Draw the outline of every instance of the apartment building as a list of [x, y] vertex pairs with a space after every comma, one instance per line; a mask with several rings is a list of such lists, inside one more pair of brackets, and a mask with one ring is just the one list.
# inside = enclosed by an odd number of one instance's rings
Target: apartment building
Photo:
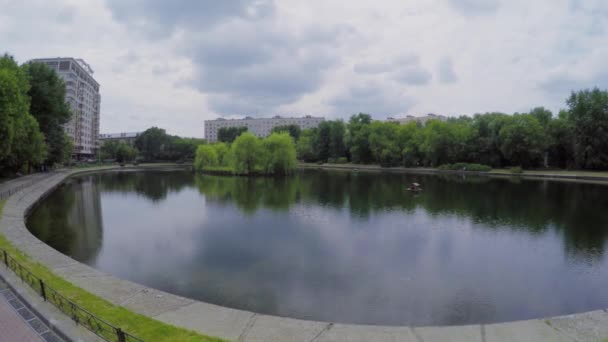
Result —
[[396, 122], [400, 124], [405, 124], [414, 121], [421, 124], [425, 124], [427, 121], [432, 120], [439, 120], [443, 121], [448, 120], [446, 116], [430, 113], [422, 116], [418, 116], [408, 115], [403, 118], [395, 118], [391, 117], [387, 118], [386, 122]]
[[210, 142], [214, 142], [218, 141], [218, 132], [221, 128], [236, 127], [247, 127], [248, 131], [259, 137], [265, 137], [269, 135], [274, 127], [289, 125], [296, 125], [303, 129], [315, 128], [326, 119], [319, 117], [314, 117], [309, 115], [302, 117], [282, 117], [277, 115], [271, 118], [258, 118], [246, 117], [243, 119], [227, 119], [221, 118], [214, 120], [205, 120], [204, 122], [205, 138]]
[[35, 59], [29, 62], [39, 62], [44, 63], [56, 71], [64, 81], [66, 86], [66, 101], [70, 106], [72, 114], [72, 118], [64, 127], [65, 132], [71, 137], [74, 143], [73, 158], [80, 159], [90, 158], [95, 156], [99, 147], [98, 143], [100, 112], [100, 103], [101, 99], [99, 90], [100, 86], [98, 82], [93, 78], [93, 69], [83, 60], [70, 57], [58, 57], [56, 58], [45, 58]]

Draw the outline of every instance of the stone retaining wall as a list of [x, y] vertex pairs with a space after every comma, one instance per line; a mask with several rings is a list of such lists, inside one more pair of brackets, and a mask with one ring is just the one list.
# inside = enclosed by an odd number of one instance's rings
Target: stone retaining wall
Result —
[[60, 253], [39, 240], [28, 231], [25, 225], [25, 218], [38, 201], [53, 190], [64, 180], [72, 175], [92, 171], [88, 170], [76, 170], [52, 174], [8, 198], [0, 223], [0, 232], [16, 247], [66, 280], [112, 303], [169, 324], [234, 341], [314, 341], [318, 342], [341, 341], [402, 341], [406, 342], [453, 341], [477, 341], [482, 342], [507, 341], [600, 341], [608, 336], [608, 312], [604, 310], [553, 318], [493, 324], [445, 327], [402, 327], [337, 324], [271, 316], [223, 307], [178, 296], [111, 276], [74, 260]]

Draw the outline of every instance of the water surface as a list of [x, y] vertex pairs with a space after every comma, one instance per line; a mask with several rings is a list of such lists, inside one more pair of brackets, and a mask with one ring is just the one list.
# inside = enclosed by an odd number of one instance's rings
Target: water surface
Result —
[[[445, 325], [494, 322], [541, 317], [608, 308], [608, 262], [604, 253], [608, 234], [608, 186], [547, 181], [469, 177], [309, 171], [285, 179], [205, 176], [184, 172], [116, 172], [81, 176], [70, 180], [44, 200], [28, 220], [28, 228], [41, 239], [63, 253], [102, 271], [165, 291], [216, 304], [268, 314], [335, 322], [395, 325]], [[405, 190], [407, 183], [420, 182], [425, 191], [416, 195]]]

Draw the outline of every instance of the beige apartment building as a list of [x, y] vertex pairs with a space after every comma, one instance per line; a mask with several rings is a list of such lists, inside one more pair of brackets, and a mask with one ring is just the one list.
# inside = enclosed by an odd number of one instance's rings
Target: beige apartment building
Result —
[[96, 154], [99, 147], [98, 141], [100, 113], [100, 103], [101, 99], [99, 90], [100, 86], [98, 82], [93, 78], [93, 69], [83, 60], [70, 57], [58, 57], [56, 58], [45, 58], [35, 59], [29, 62], [39, 62], [44, 63], [56, 71], [64, 81], [66, 86], [66, 101], [69, 105], [72, 113], [72, 118], [64, 127], [65, 132], [71, 137], [74, 143], [73, 157], [78, 159], [93, 158]]
[[274, 127], [288, 125], [298, 125], [302, 130], [312, 128], [318, 127], [325, 119], [321, 117], [314, 117], [309, 115], [302, 117], [282, 117], [277, 115], [271, 118], [258, 118], [246, 117], [243, 119], [227, 119], [221, 118], [214, 120], [204, 120], [205, 139], [210, 142], [218, 142], [218, 132], [221, 128], [236, 127], [247, 127], [248, 131], [259, 137], [265, 137], [269, 135]]

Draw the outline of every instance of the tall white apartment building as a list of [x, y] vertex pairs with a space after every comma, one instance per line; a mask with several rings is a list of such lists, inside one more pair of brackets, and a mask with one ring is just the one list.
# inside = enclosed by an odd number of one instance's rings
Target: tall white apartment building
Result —
[[400, 124], [405, 124], [414, 121], [421, 124], [425, 124], [427, 121], [432, 120], [439, 120], [443, 121], [448, 120], [446, 116], [430, 113], [429, 114], [421, 116], [417, 116], [409, 115], [403, 118], [395, 118], [391, 117], [387, 118], [387, 122], [396, 122]]
[[100, 99], [99, 84], [92, 76], [94, 72], [90, 66], [83, 60], [69, 57], [59, 57], [57, 58], [45, 58], [35, 59], [31, 61], [44, 63], [56, 71], [64, 81], [66, 86], [66, 101], [70, 106], [72, 114], [72, 118], [64, 127], [65, 132], [73, 139], [74, 145], [73, 156], [80, 159], [93, 157], [97, 154], [98, 145], [100, 110]]
[[303, 129], [315, 128], [326, 119], [319, 117], [315, 117], [308, 115], [300, 118], [275, 116], [271, 118], [258, 118], [246, 117], [243, 119], [225, 119], [221, 118], [214, 120], [204, 120], [205, 138], [210, 142], [218, 142], [218, 133], [221, 128], [236, 127], [247, 127], [248, 131], [249, 132], [259, 137], [265, 137], [269, 135], [274, 127], [289, 125], [296, 125]]

